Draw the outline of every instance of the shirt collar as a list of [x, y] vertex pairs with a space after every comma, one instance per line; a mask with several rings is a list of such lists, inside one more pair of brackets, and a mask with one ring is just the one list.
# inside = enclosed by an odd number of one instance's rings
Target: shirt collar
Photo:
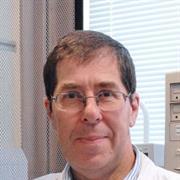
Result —
[[67, 163], [62, 173], [62, 179], [65, 180], [73, 180], [72, 173], [71, 172], [71, 168], [68, 163]]
[[133, 167], [126, 177], [125, 178], [124, 180], [136, 180], [138, 178], [141, 167], [141, 160], [142, 162], [140, 152], [137, 147], [133, 145], [133, 149], [136, 156], [135, 163]]
[[[133, 167], [126, 177], [125, 178], [124, 180], [136, 180], [138, 177], [140, 171], [141, 165], [141, 160], [142, 162], [140, 152], [137, 147], [133, 145], [133, 149], [136, 157], [134, 166]], [[68, 163], [67, 163], [63, 171], [63, 180], [73, 180], [72, 174], [71, 172], [71, 168]]]

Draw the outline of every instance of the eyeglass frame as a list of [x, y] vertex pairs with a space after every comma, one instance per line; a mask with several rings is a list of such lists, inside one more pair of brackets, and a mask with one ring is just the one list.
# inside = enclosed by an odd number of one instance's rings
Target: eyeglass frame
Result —
[[[99, 95], [103, 92], [99, 92], [94, 96], [87, 96], [80, 94], [80, 95], [82, 99], [83, 100], [79, 99], [81, 103], [82, 102], [84, 106], [85, 107], [87, 103], [87, 99], [90, 98], [95, 98], [96, 103], [98, 106], [99, 98], [100, 98]], [[116, 91], [110, 90], [110, 92], [112, 92], [116, 94], [117, 94], [117, 93], [122, 95], [124, 100], [125, 102], [126, 100], [126, 99], [131, 97], [132, 93], [131, 92], [126, 95], [124, 92], [120, 91]], [[57, 105], [57, 100], [58, 96], [68, 94], [68, 92], [62, 92], [55, 95], [56, 96], [51, 96], [51, 97], [50, 101], [52, 102], [54, 101]], [[67, 110], [66, 108], [62, 108], [58, 106], [58, 108], [65, 111]], [[100, 107], [101, 110], [106, 111], [104, 110]], [[60, 105], [62, 105], [61, 103]], [[81, 111], [80, 109], [79, 111]]]

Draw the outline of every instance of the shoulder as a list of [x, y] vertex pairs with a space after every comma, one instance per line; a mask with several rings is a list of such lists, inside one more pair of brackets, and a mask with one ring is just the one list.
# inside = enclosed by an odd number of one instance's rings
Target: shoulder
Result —
[[146, 180], [171, 180], [169, 179], [174, 180], [180, 180], [180, 174], [175, 173], [171, 171], [169, 171], [160, 167], [156, 166], [149, 158], [142, 153], [141, 152], [142, 162], [141, 168], [138, 180], [142, 180], [146, 178]]
[[43, 176], [42, 176], [38, 178], [33, 179], [35, 180], [62, 180], [62, 173], [52, 173], [54, 174], [50, 174]]

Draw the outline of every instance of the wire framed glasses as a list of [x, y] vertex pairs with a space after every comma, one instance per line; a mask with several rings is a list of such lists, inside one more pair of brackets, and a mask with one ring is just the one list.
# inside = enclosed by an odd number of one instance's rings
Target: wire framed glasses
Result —
[[94, 98], [98, 107], [102, 110], [105, 111], [110, 111], [118, 109], [122, 107], [127, 98], [131, 97], [131, 93], [130, 93], [127, 95], [124, 93], [120, 91], [105, 90], [101, 90], [94, 96], [85, 96], [79, 92], [77, 91], [71, 91], [60, 93], [52, 97], [51, 96], [51, 101], [54, 101], [58, 109], [65, 111], [72, 112], [78, 112], [83, 110], [87, 103], [87, 100], [90, 98]]

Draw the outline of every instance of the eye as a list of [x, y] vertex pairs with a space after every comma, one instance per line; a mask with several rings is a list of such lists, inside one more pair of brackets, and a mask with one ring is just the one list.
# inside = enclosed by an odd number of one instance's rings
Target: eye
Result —
[[79, 92], [75, 91], [70, 91], [68, 92], [63, 94], [63, 98], [66, 99], [78, 99], [82, 98], [82, 96]]
[[100, 96], [107, 97], [108, 97], [112, 96], [112, 92], [107, 90], [102, 91], [100, 92]]
[[111, 99], [115, 97], [113, 91], [109, 90], [101, 90], [98, 94], [99, 99]]

